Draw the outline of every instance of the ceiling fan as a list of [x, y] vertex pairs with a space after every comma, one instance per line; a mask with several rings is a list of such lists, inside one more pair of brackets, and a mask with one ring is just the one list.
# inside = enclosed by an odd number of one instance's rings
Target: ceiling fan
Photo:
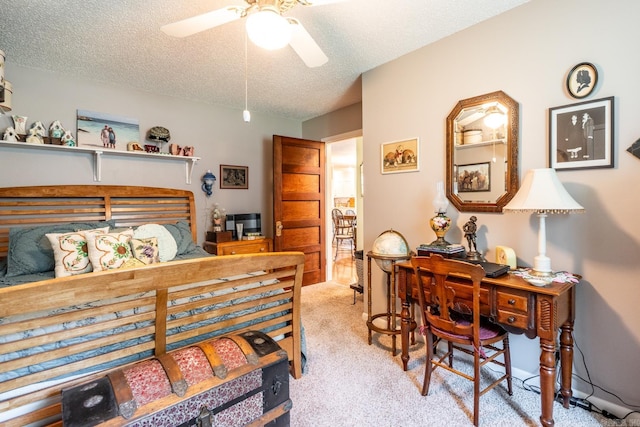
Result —
[[246, 27], [249, 39], [255, 44], [266, 49], [279, 49], [289, 44], [309, 68], [318, 67], [328, 62], [328, 58], [299, 21], [291, 17], [284, 17], [283, 14], [298, 4], [305, 6], [312, 6], [340, 2], [346, 0], [244, 0], [245, 6], [232, 5], [226, 7], [162, 26], [160, 30], [168, 35], [178, 37], [185, 37], [243, 18], [247, 17]]

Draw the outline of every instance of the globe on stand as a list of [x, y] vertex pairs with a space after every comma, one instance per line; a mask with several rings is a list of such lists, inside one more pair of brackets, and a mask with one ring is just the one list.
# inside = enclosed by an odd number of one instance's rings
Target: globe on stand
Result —
[[[373, 255], [394, 258], [396, 260], [411, 259], [411, 251], [405, 238], [398, 232], [391, 229], [380, 234], [374, 242], [371, 252]], [[384, 271], [388, 273], [391, 273], [392, 259], [384, 259], [374, 258], [377, 265]]]

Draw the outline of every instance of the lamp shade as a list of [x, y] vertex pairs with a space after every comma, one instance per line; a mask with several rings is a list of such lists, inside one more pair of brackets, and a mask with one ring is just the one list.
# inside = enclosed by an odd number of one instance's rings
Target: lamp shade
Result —
[[284, 47], [290, 42], [292, 34], [291, 28], [287, 20], [278, 13], [276, 9], [264, 6], [259, 12], [251, 14], [247, 19], [246, 24], [247, 34], [250, 40], [258, 46], [268, 50], [276, 50]]
[[514, 197], [507, 205], [503, 207], [503, 212], [527, 212], [550, 213], [579, 213], [584, 212], [584, 208], [574, 200], [564, 187], [557, 176], [556, 172], [553, 168], [530, 169], [525, 176], [520, 188]]

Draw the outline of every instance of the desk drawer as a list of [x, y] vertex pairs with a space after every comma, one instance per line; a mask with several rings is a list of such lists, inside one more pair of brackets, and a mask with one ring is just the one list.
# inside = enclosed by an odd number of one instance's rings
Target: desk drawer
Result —
[[522, 329], [526, 329], [528, 326], [529, 300], [526, 293], [515, 291], [506, 291], [501, 289], [496, 291], [497, 322], [503, 324], [508, 325]]
[[261, 241], [256, 240], [255, 243], [236, 245], [223, 246], [219, 247], [218, 251], [218, 255], [224, 255], [245, 254], [258, 253], [269, 252], [269, 246], [267, 242]]

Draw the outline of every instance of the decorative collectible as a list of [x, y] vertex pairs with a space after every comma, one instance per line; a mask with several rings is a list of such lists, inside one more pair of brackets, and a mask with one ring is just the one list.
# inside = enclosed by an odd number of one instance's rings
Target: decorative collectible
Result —
[[26, 133], [26, 126], [27, 118], [28, 117], [24, 116], [13, 115], [12, 118], [14, 122], [14, 128], [17, 134], [21, 135], [25, 135]]
[[569, 94], [573, 97], [579, 99], [584, 98], [591, 94], [597, 84], [598, 76], [597, 69], [593, 64], [586, 62], [582, 62], [573, 67], [568, 74], [566, 83]]
[[147, 139], [151, 141], [167, 142], [171, 139], [169, 130], [163, 127], [159, 126], [155, 126], [148, 130]]
[[77, 146], [76, 141], [74, 137], [71, 132], [72, 131], [67, 130], [65, 132], [61, 138], [62, 145], [69, 146], [74, 147], [72, 146]]
[[51, 123], [51, 124], [49, 128], [49, 136], [52, 138], [61, 138], [65, 132], [65, 130], [62, 126], [60, 122], [61, 121], [56, 120]]
[[39, 130], [37, 127], [31, 127], [33, 128], [29, 129], [29, 134], [26, 138], [26, 142], [28, 143], [37, 144], [43, 144], [44, 142], [43, 137], [40, 135]]
[[3, 135], [3, 140], [5, 141], [14, 142], [18, 142], [18, 135], [14, 128], [10, 126], [8, 127], [7, 127]]
[[477, 223], [476, 225], [477, 217], [472, 215], [469, 220], [463, 227], [463, 232], [468, 244], [469, 249], [467, 253], [467, 259], [483, 261], [483, 257], [477, 250], [476, 242], [477, 238]]
[[30, 131], [33, 130], [36, 134], [42, 138], [46, 135], [46, 130], [42, 122], [41, 121], [37, 121], [32, 124]]

